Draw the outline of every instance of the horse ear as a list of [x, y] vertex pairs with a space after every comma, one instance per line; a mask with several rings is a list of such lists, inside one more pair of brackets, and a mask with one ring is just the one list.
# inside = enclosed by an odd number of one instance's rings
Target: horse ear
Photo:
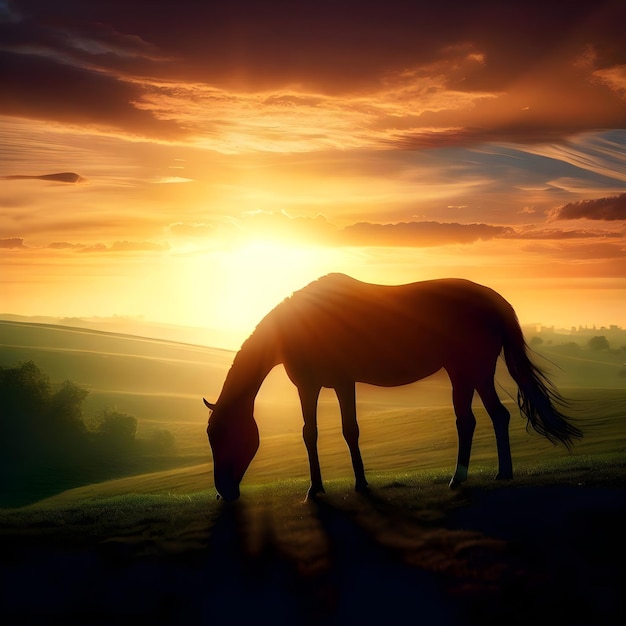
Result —
[[204, 398], [203, 397], [203, 401], [206, 406], [211, 410], [213, 410], [215, 409], [215, 405], [216, 404], [210, 403]]

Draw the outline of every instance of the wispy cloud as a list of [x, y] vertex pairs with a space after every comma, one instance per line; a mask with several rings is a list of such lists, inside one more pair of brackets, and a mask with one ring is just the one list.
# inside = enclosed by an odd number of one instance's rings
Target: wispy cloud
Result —
[[557, 143], [541, 143], [534, 145], [526, 145], [521, 148], [527, 153], [549, 158], [559, 162], [566, 163], [583, 172], [589, 172], [602, 177], [622, 183], [626, 183], [626, 138], [622, 129], [611, 132], [597, 133], [585, 133]]
[[[625, 245], [618, 243], [598, 241], [594, 242], [567, 244], [558, 244], [551, 245], [538, 243], [529, 245], [525, 247], [525, 251], [541, 257], [578, 262], [613, 261], [624, 258], [625, 252]], [[617, 276], [626, 276], [626, 270], [624, 264], [615, 264], [610, 275]]]
[[102, 253], [151, 252], [163, 252], [169, 250], [169, 245], [165, 243], [160, 243], [145, 241], [141, 242], [125, 241], [116, 241], [109, 245], [101, 243], [89, 245], [81, 248], [77, 251], [87, 253], [91, 252]]
[[170, 245], [167, 243], [148, 241], [117, 241], [110, 243], [98, 243], [90, 244], [62, 241], [52, 242], [42, 247], [33, 245], [24, 245], [24, 238], [9, 238], [5, 239], [0, 239], [0, 248], [12, 250], [47, 250], [66, 251], [84, 253], [125, 253], [144, 252], [149, 253], [153, 252], [157, 253], [170, 251]]
[[593, 71], [593, 76], [610, 87], [614, 91], [626, 99], [626, 65], [621, 65]]
[[40, 175], [11, 175], [0, 177], [4, 180], [38, 180], [74, 184], [84, 182], [86, 179], [75, 173], [71, 172], [65, 172], [61, 173]]

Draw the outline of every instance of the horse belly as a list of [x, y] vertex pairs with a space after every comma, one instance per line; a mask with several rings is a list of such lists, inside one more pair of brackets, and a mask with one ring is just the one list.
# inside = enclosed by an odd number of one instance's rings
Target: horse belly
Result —
[[[370, 342], [359, 345], [338, 343], [329, 351], [317, 351], [318, 371], [329, 383], [334, 378], [388, 387], [406, 385], [431, 375], [443, 367], [443, 359], [439, 351], [430, 349], [422, 342], [415, 342], [406, 337], [403, 341], [390, 341], [388, 337], [384, 342]], [[333, 386], [331, 383], [323, 386]]]

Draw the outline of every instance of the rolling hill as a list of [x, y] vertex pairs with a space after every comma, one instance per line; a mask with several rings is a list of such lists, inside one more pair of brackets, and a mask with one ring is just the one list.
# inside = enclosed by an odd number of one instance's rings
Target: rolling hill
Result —
[[[205, 432], [207, 414], [200, 398], [216, 399], [235, 353], [226, 350], [96, 330], [39, 323], [0, 321], [0, 366], [8, 367], [32, 359], [55, 383], [69, 379], [89, 390], [83, 413], [86, 420], [92, 419], [107, 406], [138, 418], [138, 437], [154, 428], [166, 428], [176, 436], [176, 463], [156, 468], [152, 478], [144, 477], [145, 486], [190, 492], [210, 486], [210, 453]], [[367, 472], [404, 471], [455, 466], [456, 434], [447, 375], [441, 373], [407, 387], [384, 389], [360, 385], [357, 394], [362, 450]], [[618, 376], [622, 366], [616, 354], [567, 354], [555, 349], [543, 352], [549, 361], [539, 361], [549, 367], [557, 385], [573, 402], [572, 407], [586, 434], [573, 453], [582, 455], [612, 453], [626, 448], [626, 378]], [[257, 398], [256, 415], [261, 435], [261, 447], [244, 480], [251, 485], [281, 479], [305, 479], [309, 473], [301, 433], [302, 422], [297, 394], [280, 365], [268, 376]], [[332, 390], [323, 390], [319, 401], [320, 456], [324, 477], [331, 478], [351, 476], [350, 458], [342, 438], [339, 411]], [[500, 363], [497, 378], [503, 399], [512, 413], [511, 432], [515, 466], [537, 463], [569, 454], [534, 434], [528, 434], [513, 401], [517, 389]], [[477, 426], [472, 463], [495, 472], [495, 447], [490, 422], [480, 403], [476, 401]]]

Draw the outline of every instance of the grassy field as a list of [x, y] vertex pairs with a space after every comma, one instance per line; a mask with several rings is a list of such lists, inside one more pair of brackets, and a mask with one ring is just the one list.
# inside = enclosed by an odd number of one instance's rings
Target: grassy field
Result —
[[237, 624], [260, 618], [278, 624], [389, 623], [408, 619], [427, 624], [524, 624], [541, 619], [557, 624], [622, 624], [623, 613], [626, 417], [626, 393], [620, 355], [546, 351], [556, 383], [572, 403], [572, 411], [586, 436], [571, 453], [527, 432], [510, 398], [515, 389], [504, 372], [497, 373], [502, 395], [513, 416], [511, 428], [515, 481], [495, 483], [495, 444], [488, 417], [476, 403], [477, 426], [469, 483], [457, 492], [446, 488], [455, 462], [456, 436], [447, 379], [442, 375], [399, 389], [358, 388], [362, 452], [372, 490], [365, 496], [354, 494], [348, 451], [341, 437], [338, 408], [331, 392], [323, 392], [320, 404], [320, 457], [328, 494], [317, 502], [303, 503], [308, 475], [297, 395], [279, 367], [269, 376], [258, 397], [256, 413], [262, 445], [243, 482], [241, 502], [229, 507], [215, 500], [201, 395], [215, 400], [234, 354], [197, 346], [51, 326], [0, 322], [0, 366], [32, 359], [56, 382], [68, 378], [91, 390], [84, 411], [86, 420], [106, 405], [138, 417], [139, 433], [162, 426], [176, 435], [176, 456], [149, 472], [72, 489], [22, 508], [0, 510], [1, 577], [0, 616], [6, 624], [57, 622], [82, 624], [135, 623], [138, 619], [167, 624], [207, 624], [224, 617]]
[[368, 495], [356, 495], [348, 478], [328, 481], [328, 494], [315, 502], [302, 502], [306, 481], [301, 479], [247, 486], [242, 501], [228, 506], [216, 501], [211, 489], [182, 493], [146, 490], [144, 481], [117, 483], [117, 493], [97, 490], [65, 494], [25, 508], [0, 512], [3, 623], [40, 623], [44, 621], [83, 624], [129, 623], [141, 619], [160, 624], [209, 624], [222, 619], [235, 624], [256, 620], [278, 624], [388, 623], [409, 620], [430, 624], [527, 624], [541, 619], [554, 624], [619, 624], [623, 617], [622, 585], [624, 570], [623, 530], [626, 517], [623, 458], [616, 454], [554, 460], [519, 472], [514, 483], [497, 484], [479, 467], [468, 486], [456, 492], [447, 488], [448, 473], [440, 470], [378, 473], [370, 476], [371, 490]]
[[[207, 413], [200, 398], [216, 399], [234, 353], [199, 346], [50, 325], [0, 322], [0, 366], [9, 366], [31, 359], [56, 382], [69, 379], [90, 390], [84, 408], [84, 420], [91, 420], [106, 406], [137, 417], [139, 438], [156, 428], [166, 428], [176, 436], [176, 456], [162, 461], [162, 467], [146, 466], [145, 471], [175, 470], [171, 482], [164, 473], [151, 482], [177, 483], [182, 490], [207, 488], [210, 483], [210, 454], [205, 432]], [[450, 388], [445, 372], [406, 387], [387, 389], [359, 386], [357, 395], [362, 452], [369, 471], [410, 470], [455, 466], [456, 438]], [[626, 450], [626, 378], [618, 375], [623, 368], [622, 355], [609, 353], [572, 355], [553, 350], [542, 363], [548, 366], [558, 387], [572, 400], [572, 410], [587, 434], [582, 443], [575, 448], [574, 454], [608, 453]], [[247, 483], [306, 478], [308, 467], [301, 435], [302, 420], [296, 391], [279, 365], [269, 376], [256, 400], [256, 415], [261, 434], [261, 447], [246, 477]], [[340, 433], [340, 420], [336, 399], [330, 390], [322, 391], [319, 414], [321, 465], [326, 478], [344, 477], [351, 474], [350, 460]], [[512, 414], [512, 446], [515, 465], [540, 462], [543, 455], [564, 455], [568, 452], [555, 448], [536, 435], [528, 434], [512, 399], [517, 391], [500, 363], [497, 377], [502, 397]], [[478, 422], [472, 461], [493, 466], [495, 458], [491, 425], [479, 402], [475, 403]]]

